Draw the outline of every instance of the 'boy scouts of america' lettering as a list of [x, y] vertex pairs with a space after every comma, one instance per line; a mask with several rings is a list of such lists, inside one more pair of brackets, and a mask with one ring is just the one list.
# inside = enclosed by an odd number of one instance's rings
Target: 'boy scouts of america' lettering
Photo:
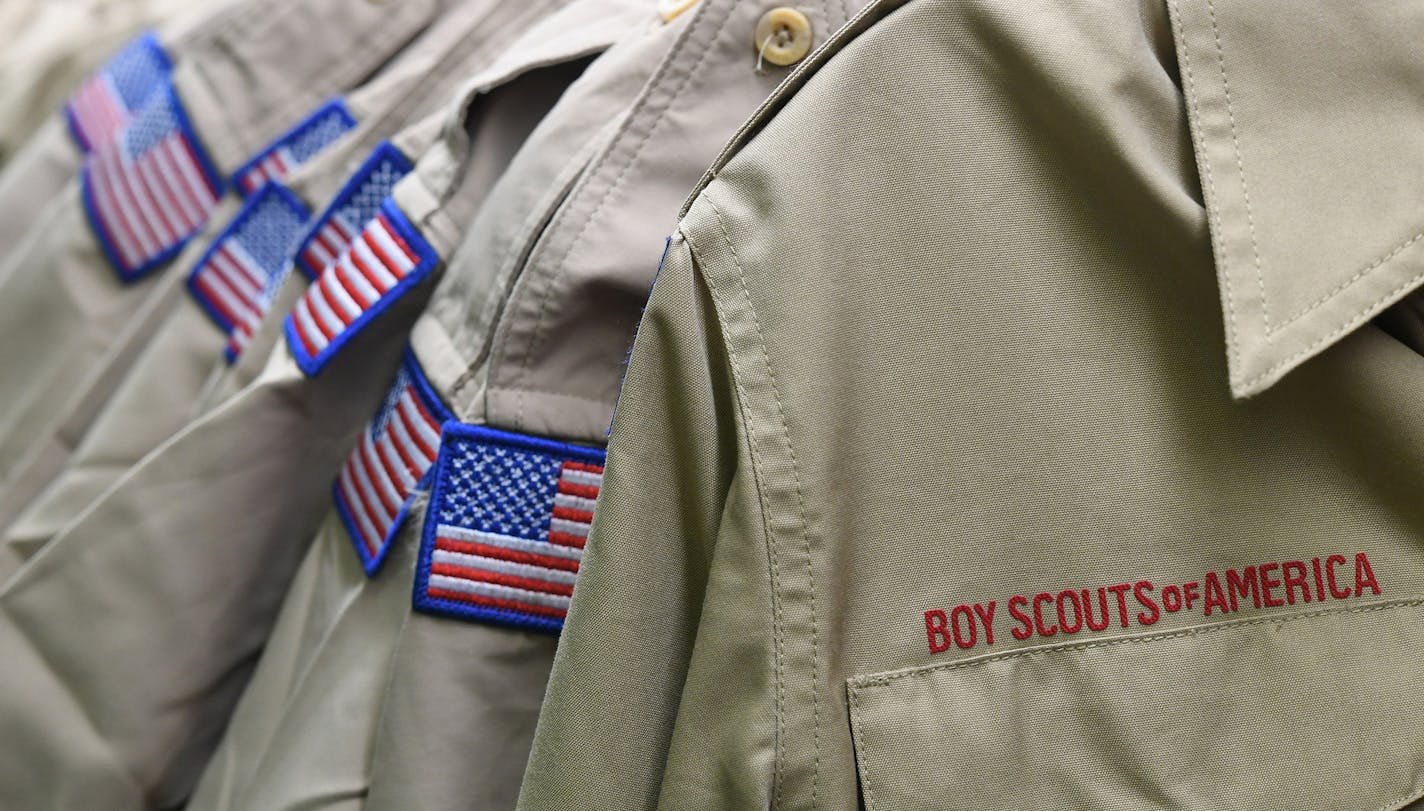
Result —
[[1234, 613], [1251, 608], [1257, 609], [1362, 597], [1367, 591], [1379, 596], [1382, 591], [1365, 552], [1355, 553], [1353, 563], [1343, 555], [1334, 554], [1305, 561], [1295, 560], [1207, 572], [1202, 580], [1158, 586], [1146, 580], [1088, 588], [1014, 595], [1007, 600], [1007, 618], [998, 613], [998, 601], [957, 605], [950, 609], [931, 609], [923, 614], [930, 653], [942, 653], [953, 647], [965, 650], [995, 644], [996, 619], [1009, 622], [1011, 635], [1021, 642], [1035, 636], [1046, 639], [1082, 632], [1155, 625], [1165, 614], [1199, 610], [1204, 618]]

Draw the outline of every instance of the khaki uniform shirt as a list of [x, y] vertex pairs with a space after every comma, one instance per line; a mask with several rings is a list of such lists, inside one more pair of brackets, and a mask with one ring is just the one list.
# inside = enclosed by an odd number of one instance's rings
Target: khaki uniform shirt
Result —
[[[0, 590], [0, 645], [16, 654], [9, 666], [15, 688], [0, 704], [0, 737], [28, 742], [0, 767], [4, 805], [48, 804], [71, 795], [112, 808], [170, 804], [186, 796], [222, 731], [267, 637], [279, 602], [330, 498], [330, 483], [401, 359], [402, 343], [442, 266], [483, 196], [543, 112], [583, 66], [583, 57], [603, 49], [622, 25], [605, 2], [564, 30], [536, 27], [475, 79], [444, 135], [403, 180], [361, 237], [411, 283], [397, 283], [363, 318], [310, 354], [293, 356], [284, 344], [255, 383], [167, 441], [59, 534]], [[324, 776], [360, 795], [364, 744], [354, 738], [325, 743], [332, 765], [290, 781], [249, 785], [240, 774], [213, 798], [221, 804], [258, 790], [278, 806], [329, 786]], [[72, 588], [102, 570], [110, 573], [76, 602]], [[89, 633], [101, 628], [126, 628], [122, 637]], [[473, 100], [488, 115], [468, 116]]]
[[877, 3], [799, 71], [714, 166], [674, 236], [640, 328], [613, 427], [603, 488], [520, 799], [520, 808], [1022, 809], [1027, 808], [1401, 808], [1423, 795], [1418, 684], [1424, 556], [1424, 378], [1416, 301], [1388, 332], [1369, 320], [1420, 284], [1419, 156], [1420, 8], [1393, 2], [1046, 4], [920, 0]]
[[[258, 23], [214, 40], [175, 68], [170, 84], [155, 92], [121, 137], [90, 154], [82, 173], [81, 188], [69, 188], [39, 235], [22, 243], [27, 251], [5, 258], [11, 266], [0, 279], [0, 403], [0, 473], [7, 481], [104, 352], [132, 321], [128, 319], [157, 288], [152, 281], [204, 222], [230, 177], [241, 174], [256, 151], [286, 132], [299, 139], [306, 130], [291, 130], [317, 103], [365, 78], [414, 37], [440, 8], [436, 0], [410, 0], [389, 4], [341, 4], [343, 12], [313, 0], [300, 3], [276, 3]], [[350, 121], [336, 111], [313, 123], [322, 141]], [[320, 23], [325, 34], [315, 40], [309, 35]]]
[[[73, 411], [56, 421], [49, 441], [38, 443], [0, 500], [12, 513], [23, 504], [24, 515], [2, 541], [28, 555], [128, 468], [193, 417], [197, 403], [216, 370], [242, 349], [270, 299], [265, 288], [231, 278], [229, 241], [240, 241], [254, 210], [272, 208], [277, 190], [249, 196], [235, 217], [218, 223], [186, 249], [176, 264], [177, 270], [158, 284], [185, 292], [151, 297], [143, 318], [146, 343], [130, 368], [125, 357], [134, 351], [112, 346], [82, 393], [70, 398]], [[276, 206], [290, 212], [284, 228], [273, 226], [258, 234], [285, 233], [288, 247], [273, 254], [263, 286], [282, 285], [289, 254], [306, 254], [308, 245], [331, 232], [330, 218], [350, 209], [355, 195], [377, 201], [386, 194], [366, 187], [342, 190], [354, 167], [374, 161], [379, 173], [422, 153], [438, 134], [439, 116], [412, 125], [391, 139], [402, 158], [364, 160], [397, 127], [426, 114], [509, 43], [511, 33], [537, 19], [538, 6], [530, 9], [482, 0], [457, 3], [374, 80], [347, 95], [342, 102], [358, 125], [281, 182], [297, 195], [299, 206]], [[396, 178], [393, 174], [372, 179], [388, 191]], [[365, 222], [354, 222], [342, 228], [359, 228]], [[301, 209], [315, 212], [307, 222]]]

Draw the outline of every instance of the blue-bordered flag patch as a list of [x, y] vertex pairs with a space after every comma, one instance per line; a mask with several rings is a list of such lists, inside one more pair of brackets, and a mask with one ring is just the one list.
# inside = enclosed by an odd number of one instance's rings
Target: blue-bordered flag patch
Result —
[[72, 136], [83, 151], [87, 152], [113, 139], [154, 91], [165, 84], [172, 70], [172, 63], [154, 33], [147, 32], [136, 37], [79, 86], [65, 106], [64, 113]]
[[189, 290], [224, 332], [231, 333], [240, 325], [250, 326], [260, 321], [270, 302], [271, 286], [282, 274], [306, 222], [308, 211], [297, 197], [280, 183], [268, 183], [245, 202], [241, 211], [215, 240], [191, 272], [187, 282]]
[[252, 194], [268, 182], [284, 180], [294, 170], [315, 156], [355, 127], [358, 123], [341, 99], [337, 98], [325, 103], [300, 123], [278, 138], [235, 172], [234, 177], [238, 190], [245, 196]]
[[285, 328], [289, 346], [298, 365], [307, 375], [316, 375], [334, 355], [366, 325], [427, 276], [439, 261], [434, 249], [424, 240], [391, 199], [387, 198], [376, 215], [335, 261], [329, 264], [309, 286], [287, 317]]
[[556, 633], [562, 630], [602, 482], [604, 451], [450, 421], [445, 425], [439, 456], [432, 474], [431, 495], [423, 530], [413, 598], [414, 607], [420, 611]]
[[355, 448], [349, 455], [332, 490], [335, 504], [367, 574], [375, 574], [407, 513], [411, 496], [439, 453], [441, 425], [451, 417], [427, 381], [413, 354], [408, 349], [401, 367], [381, 407], [361, 435]]
[[154, 92], [120, 134], [88, 155], [80, 174], [86, 213], [102, 247], [123, 281], [132, 281], [171, 258], [206, 221], [218, 199], [222, 186], [217, 174], [197, 138], [173, 87], [168, 83]]

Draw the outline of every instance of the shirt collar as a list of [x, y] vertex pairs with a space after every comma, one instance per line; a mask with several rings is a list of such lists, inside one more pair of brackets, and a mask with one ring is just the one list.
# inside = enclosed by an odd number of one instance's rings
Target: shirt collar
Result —
[[1239, 0], [1169, 0], [1181, 75], [1209, 221], [1225, 321], [1231, 390], [1238, 399], [1256, 395], [1420, 285], [1424, 278], [1424, 64], [1417, 45], [1424, 39], [1424, 9], [1398, 0], [1293, 0], [1288, 4]]

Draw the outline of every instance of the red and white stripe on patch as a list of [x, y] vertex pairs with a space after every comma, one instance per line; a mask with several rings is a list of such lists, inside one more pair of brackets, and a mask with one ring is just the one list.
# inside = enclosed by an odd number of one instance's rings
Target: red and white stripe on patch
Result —
[[243, 314], [240, 321], [236, 322], [229, 336], [225, 349], [225, 356], [229, 363], [235, 362], [247, 348], [266, 315], [271, 303], [271, 299], [277, 292], [274, 284], [265, 290], [258, 307]]
[[81, 174], [88, 213], [98, 236], [123, 279], [130, 280], [173, 255], [202, 226], [216, 204], [220, 190], [216, 176], [184, 118], [176, 96], [170, 87], [154, 96], [116, 139], [91, 151]]
[[424, 530], [414, 603], [419, 610], [547, 631], [559, 631], [568, 611], [603, 476], [602, 451], [476, 426], [447, 423]]
[[412, 168], [409, 159], [388, 140], [377, 146], [337, 193], [328, 207], [317, 219], [299, 250], [296, 265], [310, 278], [315, 279], [330, 264], [340, 258], [351, 242], [380, 211], [383, 203], [397, 184]]
[[309, 374], [316, 375], [333, 354], [365, 324], [432, 269], [437, 261], [434, 251], [419, 235], [391, 201], [387, 200], [377, 215], [334, 262], [329, 263], [297, 303], [288, 317], [286, 326], [291, 350], [300, 367]]
[[409, 497], [436, 458], [439, 448], [441, 426], [448, 414], [423, 378], [423, 374], [413, 356], [408, 354], [380, 410], [366, 428], [344, 464], [334, 487], [335, 503], [367, 572], [372, 574], [379, 565], [405, 513]]

